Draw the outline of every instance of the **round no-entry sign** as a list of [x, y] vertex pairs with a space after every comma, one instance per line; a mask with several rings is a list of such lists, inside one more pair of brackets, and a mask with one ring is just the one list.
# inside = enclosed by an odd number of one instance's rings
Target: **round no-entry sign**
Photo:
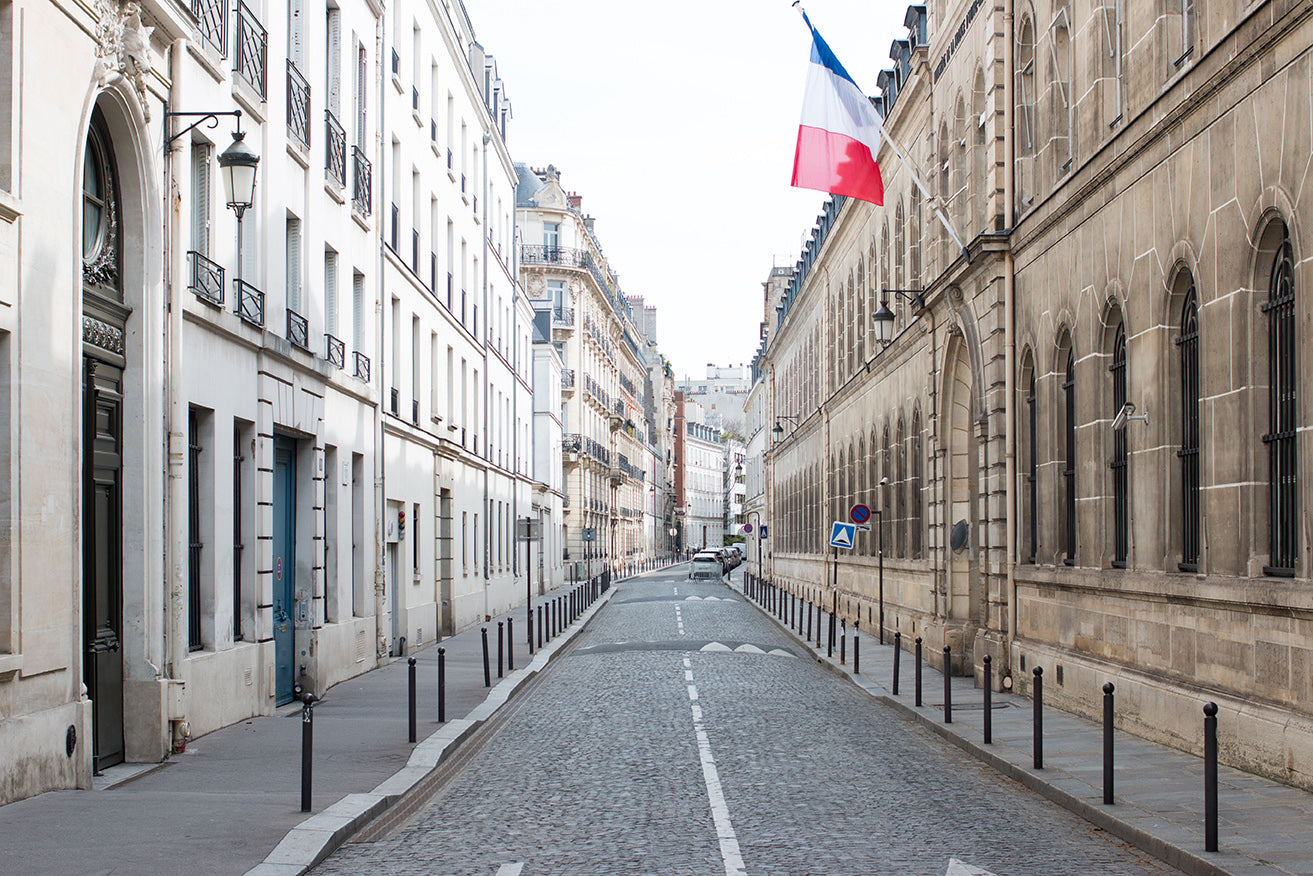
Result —
[[752, 524], [743, 524], [742, 531], [749, 534], [754, 530]]
[[865, 523], [870, 519], [871, 513], [870, 508], [864, 504], [859, 503], [852, 506], [850, 510], [850, 520], [854, 523]]

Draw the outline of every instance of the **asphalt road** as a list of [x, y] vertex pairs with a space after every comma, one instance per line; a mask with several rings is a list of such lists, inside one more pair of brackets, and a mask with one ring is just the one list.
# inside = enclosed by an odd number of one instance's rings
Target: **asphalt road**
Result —
[[550, 874], [749, 874], [755, 876], [822, 874], [897, 874], [1047, 876], [1177, 872], [1019, 786], [882, 707], [817, 664], [813, 657], [723, 584], [686, 581], [680, 568], [624, 583], [566, 653], [481, 736], [470, 741], [469, 761], [413, 819], [388, 837], [345, 845], [314, 872], [323, 874], [476, 874], [480, 876], [546, 876]]

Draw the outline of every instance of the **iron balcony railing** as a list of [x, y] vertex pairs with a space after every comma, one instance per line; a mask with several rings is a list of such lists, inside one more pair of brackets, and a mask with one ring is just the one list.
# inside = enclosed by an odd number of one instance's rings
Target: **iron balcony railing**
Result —
[[619, 376], [619, 380], [621, 387], [632, 396], [636, 398], [635, 385], [625, 374], [621, 373]]
[[419, 425], [420, 419], [420, 405], [418, 400], [412, 400], [412, 423], [415, 425]]
[[286, 337], [292, 344], [305, 350], [309, 350], [308, 333], [308, 319], [289, 308], [286, 312], [287, 316]]
[[582, 250], [545, 245], [537, 245], [523, 244], [521, 248], [521, 260], [523, 264], [547, 264], [582, 268], [586, 266], [587, 252]]
[[420, 245], [420, 238], [418, 229], [412, 229], [412, 239], [411, 266], [414, 273], [418, 278]]
[[234, 279], [235, 295], [237, 301], [236, 311], [240, 318], [253, 325], [259, 327], [264, 327], [264, 293], [248, 283], [239, 279]]
[[326, 358], [329, 363], [339, 369], [345, 368], [345, 348], [344, 341], [335, 337], [331, 334], [325, 332], [326, 354]]
[[430, 252], [430, 281], [429, 286], [430, 290], [436, 295], [438, 290], [437, 282], [438, 276], [438, 264], [436, 252]]
[[253, 11], [241, 0], [236, 1], [236, 57], [235, 70], [259, 95], [262, 99], [266, 97], [266, 79], [267, 33]]
[[204, 38], [219, 50], [221, 57], [228, 58], [228, 38], [227, 5], [226, 0], [191, 0], [191, 10], [198, 23], [198, 28]]
[[576, 375], [574, 369], [563, 369], [561, 373], [561, 387], [565, 390], [574, 390], [576, 385]]
[[399, 206], [395, 203], [391, 204], [390, 218], [391, 222], [390, 227], [390, 247], [394, 253], [399, 253]]
[[198, 252], [189, 251], [187, 255], [190, 263], [190, 282], [189, 289], [201, 299], [218, 306], [222, 306], [224, 299], [224, 268]]
[[399, 407], [399, 389], [395, 387], [390, 387], [390, 395], [389, 412], [394, 415], [398, 415]]
[[353, 167], [353, 209], [364, 216], [370, 216], [372, 205], [372, 166], [360, 147], [357, 145], [352, 147]]
[[289, 133], [308, 150], [311, 144], [311, 90], [308, 82], [289, 58], [287, 62], [287, 120]]
[[370, 358], [362, 352], [356, 351], [353, 354], [354, 376], [367, 383], [370, 383]]
[[552, 314], [552, 321], [554, 326], [559, 327], [566, 327], [573, 328], [574, 322], [574, 309], [570, 307], [562, 307], [554, 307]]
[[326, 111], [326, 174], [328, 179], [332, 181], [339, 187], [344, 187], [346, 180], [346, 141], [345, 132], [340, 123], [331, 111]]

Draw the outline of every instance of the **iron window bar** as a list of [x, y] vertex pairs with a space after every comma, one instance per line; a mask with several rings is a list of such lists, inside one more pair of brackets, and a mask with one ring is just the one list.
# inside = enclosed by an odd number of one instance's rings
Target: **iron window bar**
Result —
[[264, 293], [244, 280], [234, 279], [235, 295], [237, 302], [236, 311], [240, 318], [252, 325], [259, 327], [264, 327]]
[[1175, 342], [1179, 349], [1180, 363], [1181, 415], [1181, 447], [1177, 454], [1181, 464], [1182, 490], [1181, 526], [1182, 544], [1181, 559], [1177, 566], [1181, 572], [1198, 572], [1200, 507], [1199, 352], [1198, 311], [1194, 285], [1188, 290], [1182, 312], [1181, 333]]
[[286, 337], [292, 344], [305, 350], [309, 350], [308, 335], [308, 319], [289, 308], [286, 312], [287, 316]]
[[266, 96], [267, 32], [251, 9], [241, 0], [236, 0], [236, 39], [237, 43], [235, 71], [254, 89], [263, 100]]
[[308, 149], [311, 144], [311, 88], [308, 82], [290, 58], [287, 62], [287, 118], [288, 130], [301, 145]]
[[216, 306], [222, 307], [224, 299], [224, 268], [195, 250], [187, 253], [190, 266], [190, 279], [189, 290], [203, 300]]
[[[1114, 568], [1125, 568], [1128, 560], [1129, 546], [1128, 449], [1125, 421], [1113, 431], [1113, 457], [1110, 466], [1113, 476], [1114, 552], [1112, 563]], [[1113, 359], [1109, 367], [1113, 383], [1113, 410], [1121, 412], [1127, 403], [1126, 337], [1124, 327], [1119, 325], [1114, 344]]]
[[346, 138], [344, 129], [339, 121], [330, 110], [326, 110], [326, 176], [339, 187], [344, 187], [346, 180]]
[[200, 539], [200, 473], [199, 468], [201, 449], [199, 442], [199, 426], [197, 413], [194, 409], [189, 412], [188, 425], [188, 455], [189, 459], [188, 476], [189, 533], [188, 570], [188, 644], [190, 652], [203, 649], [201, 622], [201, 556], [203, 545]]
[[370, 216], [372, 207], [372, 165], [360, 147], [357, 145], [352, 147], [353, 167], [353, 209], [363, 216]]
[[370, 360], [368, 356], [359, 351], [354, 351], [353, 356], [354, 376], [359, 379], [367, 383], [370, 382]]
[[197, 21], [198, 27], [203, 37], [215, 47], [223, 58], [228, 57], [228, 37], [227, 6], [225, 0], [191, 0], [191, 10]]
[[1065, 481], [1065, 565], [1074, 565], [1076, 550], [1076, 517], [1075, 446], [1076, 430], [1074, 353], [1069, 349], [1063, 386], [1065, 405], [1065, 444], [1066, 456], [1062, 473]]
[[1263, 570], [1266, 575], [1293, 577], [1298, 556], [1299, 518], [1297, 472], [1297, 427], [1295, 301], [1293, 275], [1293, 249], [1286, 233], [1276, 254], [1270, 281], [1270, 299], [1261, 308], [1269, 317], [1269, 431], [1262, 439], [1269, 449], [1269, 511], [1270, 565]]
[[345, 346], [343, 341], [328, 333], [325, 333], [326, 355], [327, 361], [338, 369], [343, 369], [345, 366]]

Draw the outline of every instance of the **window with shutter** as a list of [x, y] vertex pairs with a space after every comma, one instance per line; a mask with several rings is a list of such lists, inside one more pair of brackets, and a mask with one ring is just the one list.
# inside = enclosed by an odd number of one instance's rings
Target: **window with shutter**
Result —
[[325, 332], [335, 337], [339, 336], [338, 328], [337, 259], [337, 253], [328, 249], [325, 254], [324, 271], [324, 298]]
[[301, 221], [296, 217], [288, 216], [286, 222], [286, 296], [287, 308], [303, 316], [301, 289]]
[[207, 258], [210, 253], [210, 206], [211, 202], [210, 183], [210, 154], [211, 148], [208, 143], [194, 142], [191, 149], [192, 169], [192, 220], [191, 249]]
[[352, 338], [353, 350], [364, 353], [365, 327], [364, 323], [365, 293], [364, 274], [353, 273], [352, 306]]

